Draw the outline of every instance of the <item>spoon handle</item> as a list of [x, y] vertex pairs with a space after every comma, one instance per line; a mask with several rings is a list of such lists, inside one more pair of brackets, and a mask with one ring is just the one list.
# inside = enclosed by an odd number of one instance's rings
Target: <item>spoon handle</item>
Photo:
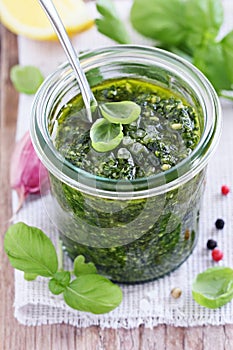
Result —
[[87, 115], [90, 122], [92, 121], [91, 109], [90, 107], [94, 105], [97, 106], [96, 100], [90, 88], [89, 84], [85, 75], [80, 65], [80, 62], [77, 55], [75, 50], [71, 42], [65, 29], [61, 19], [52, 1], [53, 0], [38, 0], [43, 9], [48, 17], [62, 45], [68, 59], [73, 69], [78, 81], [80, 89], [87, 112]]

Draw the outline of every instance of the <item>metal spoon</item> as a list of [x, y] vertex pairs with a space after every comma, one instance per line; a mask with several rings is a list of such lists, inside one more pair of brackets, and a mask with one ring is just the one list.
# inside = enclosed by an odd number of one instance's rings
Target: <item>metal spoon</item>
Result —
[[98, 104], [92, 92], [84, 72], [81, 67], [79, 59], [65, 29], [61, 19], [52, 1], [53, 0], [38, 0], [43, 9], [48, 17], [62, 45], [68, 59], [73, 69], [76, 76], [87, 112], [88, 121], [92, 122], [92, 118], [91, 107], [93, 106], [97, 106]]

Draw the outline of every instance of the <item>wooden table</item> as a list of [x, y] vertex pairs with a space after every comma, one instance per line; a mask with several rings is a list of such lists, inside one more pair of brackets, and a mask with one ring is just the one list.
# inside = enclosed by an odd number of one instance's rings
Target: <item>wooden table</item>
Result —
[[14, 284], [13, 271], [3, 250], [2, 244], [4, 234], [9, 224], [9, 219], [12, 215], [11, 206], [11, 192], [9, 184], [9, 173], [10, 157], [14, 144], [17, 115], [18, 96], [11, 84], [9, 77], [9, 68], [18, 62], [17, 37], [8, 31], [0, 25], [0, 37], [1, 41], [0, 52], [1, 59], [0, 64], [0, 135], [0, 186], [1, 190], [0, 203], [0, 281], [0, 350], [83, 350], [169, 350], [233, 350], [233, 325], [194, 327], [186, 328], [163, 325], [148, 329], [143, 326], [132, 330], [120, 329], [101, 329], [95, 326], [81, 329], [62, 324], [47, 326], [28, 327], [20, 325], [14, 317]]

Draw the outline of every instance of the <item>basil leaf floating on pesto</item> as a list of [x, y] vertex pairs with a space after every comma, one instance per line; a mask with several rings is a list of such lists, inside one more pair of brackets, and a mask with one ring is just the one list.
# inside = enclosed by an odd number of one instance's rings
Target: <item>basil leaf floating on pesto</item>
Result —
[[227, 267], [223, 267], [217, 266], [208, 269], [202, 273], [198, 274], [192, 286], [192, 294], [195, 301], [202, 306], [213, 309], [218, 308], [224, 305], [230, 301], [233, 297], [233, 269]]
[[103, 118], [99, 119], [97, 119], [90, 129], [90, 137], [92, 142], [92, 146], [96, 151], [101, 152], [106, 152], [111, 150], [117, 147], [120, 143], [123, 137], [122, 126], [121, 124], [114, 124]]
[[135, 103], [131, 101], [122, 101], [118, 102], [111, 102], [100, 105], [100, 109], [102, 116], [110, 122], [113, 123], [129, 124], [134, 121], [139, 117], [141, 111], [141, 107]]

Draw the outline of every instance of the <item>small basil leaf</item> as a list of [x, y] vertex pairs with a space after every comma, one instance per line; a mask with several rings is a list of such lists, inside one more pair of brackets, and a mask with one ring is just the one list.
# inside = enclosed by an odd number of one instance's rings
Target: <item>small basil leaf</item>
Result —
[[205, 307], [213, 309], [223, 306], [233, 298], [233, 269], [226, 267], [222, 267], [218, 266], [216, 267], [210, 268], [202, 273], [198, 274], [192, 286], [192, 294], [195, 301], [199, 304]]
[[112, 1], [108, 0], [98, 0], [96, 6], [97, 10], [102, 16], [102, 17], [95, 20], [96, 25], [99, 32], [103, 34], [121, 44], [128, 44], [130, 43], [130, 39], [124, 24], [121, 20], [118, 14], [114, 4]]
[[67, 304], [71, 307], [78, 310], [83, 311], [90, 312], [95, 314], [99, 314], [106, 313], [114, 309], [121, 303], [122, 299], [122, 292], [119, 286], [118, 286], [107, 279], [97, 274], [91, 274], [87, 275], [82, 275], [77, 278], [71, 282], [69, 286], [65, 289], [64, 294], [64, 299]]
[[86, 274], [93, 274], [97, 273], [97, 270], [95, 266], [92, 262], [86, 263], [85, 264], [85, 260], [84, 256], [80, 255], [74, 260], [74, 275], [78, 277], [78, 276]]
[[49, 282], [49, 289], [53, 294], [57, 295], [62, 293], [68, 285], [69, 285], [71, 276], [69, 271], [58, 271], [54, 276]]
[[24, 273], [24, 279], [28, 281], [32, 281], [36, 279], [38, 275], [37, 274], [29, 273]]
[[22, 93], [29, 94], [35, 94], [42, 82], [43, 82], [44, 78], [41, 72], [37, 67], [31, 66], [24, 66], [16, 65], [11, 68], [10, 75], [11, 80], [16, 90]]
[[141, 107], [134, 102], [130, 101], [123, 101], [119, 102], [113, 102], [105, 103], [99, 106], [102, 116], [106, 119], [112, 123], [129, 124], [134, 121], [138, 118], [141, 112]]
[[96, 151], [101, 152], [106, 152], [111, 150], [117, 147], [120, 143], [123, 137], [122, 126], [121, 124], [113, 124], [103, 118], [99, 119], [97, 119], [90, 129], [90, 137], [92, 142], [92, 146]]
[[58, 266], [57, 256], [56, 251], [50, 239], [39, 229], [35, 227], [29, 226], [23, 223], [18, 223], [9, 227], [8, 231], [6, 233], [4, 241], [4, 249], [8, 257], [11, 264], [14, 268], [21, 270], [27, 273], [32, 274], [48, 277], [53, 276], [57, 272]]

